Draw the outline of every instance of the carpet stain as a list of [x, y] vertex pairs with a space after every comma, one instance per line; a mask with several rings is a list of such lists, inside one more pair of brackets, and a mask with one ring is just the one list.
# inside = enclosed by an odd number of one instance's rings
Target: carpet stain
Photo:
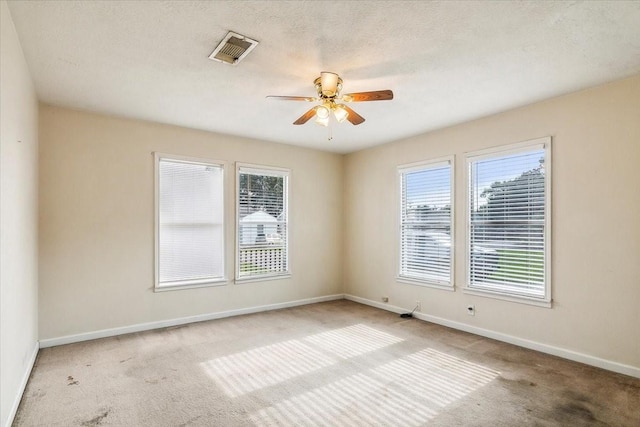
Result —
[[39, 400], [47, 395], [46, 391], [39, 389], [35, 390], [30, 396], [37, 400]]
[[151, 384], [157, 384], [162, 380], [166, 380], [167, 378], [168, 377], [164, 376], [159, 379], [155, 378], [149, 379], [145, 379], [145, 382]]
[[203, 417], [200, 415], [201, 416], [197, 416], [190, 419], [186, 422], [182, 424], [178, 425], [178, 427], [185, 427], [193, 423], [199, 419]]
[[569, 423], [572, 425], [588, 424], [590, 425], [599, 422], [591, 410], [581, 403], [575, 402], [565, 402], [555, 406], [550, 415], [550, 418], [562, 423]]
[[536, 387], [537, 385], [538, 384], [525, 378], [517, 379], [511, 379], [500, 376], [497, 380], [502, 381], [507, 384], [511, 384], [520, 386], [531, 387]]
[[132, 357], [129, 357], [129, 358], [118, 361], [121, 363], [124, 363], [134, 358]]
[[73, 380], [75, 379], [71, 376], [68, 376], [67, 380], [69, 381], [68, 386], [71, 385], [77, 385], [80, 383], [76, 380]]
[[110, 408], [105, 410], [99, 414], [95, 417], [89, 420], [82, 423], [82, 426], [96, 426], [101, 425], [103, 420], [108, 416], [111, 411], [111, 409]]
[[[597, 403], [592, 402], [588, 395], [582, 393], [575, 390], [564, 390], [559, 401], [547, 414], [545, 418], [553, 420], [563, 425], [580, 426], [600, 426], [609, 425], [599, 419], [596, 415], [598, 408]], [[596, 414], [592, 409], [595, 405]]]
[[581, 402], [590, 402], [590, 400], [588, 396], [582, 393], [572, 390], [565, 390], [563, 393], [563, 397], [567, 398], [565, 399]]

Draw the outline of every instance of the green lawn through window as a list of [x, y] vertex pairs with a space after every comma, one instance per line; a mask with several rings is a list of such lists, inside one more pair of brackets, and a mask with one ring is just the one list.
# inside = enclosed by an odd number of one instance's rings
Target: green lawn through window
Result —
[[543, 251], [536, 251], [513, 249], [502, 249], [498, 251], [498, 268], [489, 276], [490, 280], [500, 282], [523, 284], [527, 283], [532, 284], [540, 284], [544, 283], [544, 255]]

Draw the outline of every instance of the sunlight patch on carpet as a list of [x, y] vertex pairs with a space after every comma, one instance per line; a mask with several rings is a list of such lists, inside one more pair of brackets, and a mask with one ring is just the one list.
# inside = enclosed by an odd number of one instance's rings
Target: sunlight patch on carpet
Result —
[[339, 362], [339, 360], [358, 356], [403, 341], [402, 339], [361, 324], [351, 326], [317, 334], [301, 339], [283, 342], [213, 359], [202, 363], [204, 370], [230, 397], [235, 397], [283, 382], [299, 376], [309, 374], [320, 369]]
[[500, 373], [484, 367], [446, 354], [432, 349], [426, 349], [373, 369], [372, 373], [385, 378], [412, 395], [427, 400], [436, 406], [443, 407], [457, 400], [487, 384], [497, 377]]
[[433, 349], [426, 349], [358, 374], [331, 383], [319, 388], [298, 395], [252, 414], [251, 419], [257, 426], [332, 425], [420, 426], [437, 415], [443, 408], [477, 390], [497, 377], [499, 372], [446, 354]]
[[386, 347], [390, 345], [404, 341], [403, 339], [367, 326], [362, 324], [358, 324], [347, 327], [326, 332], [306, 337], [303, 341], [311, 343], [325, 351], [332, 353], [342, 358], [351, 358], [357, 356]]
[[366, 374], [358, 374], [294, 397], [276, 405], [266, 408], [251, 416], [252, 421], [258, 426], [287, 425], [312, 425], [316, 426], [327, 425], [418, 425], [436, 415], [429, 407], [414, 407], [414, 402], [393, 388], [387, 386], [381, 381]]
[[235, 397], [259, 389], [277, 384], [292, 378], [312, 372], [335, 363], [334, 359], [297, 340], [291, 340], [230, 355], [210, 360], [201, 364], [208, 374], [224, 391], [228, 396]]

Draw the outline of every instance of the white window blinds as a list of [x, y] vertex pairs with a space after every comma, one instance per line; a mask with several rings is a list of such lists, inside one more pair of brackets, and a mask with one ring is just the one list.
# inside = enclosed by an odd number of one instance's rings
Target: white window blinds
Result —
[[224, 244], [223, 167], [217, 164], [201, 163], [157, 156], [157, 228], [156, 233], [157, 245], [156, 264], [157, 262], [156, 284], [159, 288], [219, 281], [224, 279]]
[[537, 144], [526, 148], [486, 155], [468, 157], [469, 178], [469, 237], [468, 260], [469, 288], [517, 296], [547, 299], [545, 253], [548, 245], [546, 224], [548, 203], [546, 170], [549, 166], [545, 144]]
[[451, 232], [452, 214], [452, 159], [439, 162], [400, 168], [401, 219], [400, 224], [400, 277], [415, 280], [450, 286], [452, 282], [452, 236]]
[[239, 166], [238, 171], [238, 188], [237, 201], [238, 205], [237, 248], [237, 275], [239, 279], [257, 278], [287, 274], [289, 270], [288, 263], [288, 181], [289, 175], [287, 171], [266, 168]]

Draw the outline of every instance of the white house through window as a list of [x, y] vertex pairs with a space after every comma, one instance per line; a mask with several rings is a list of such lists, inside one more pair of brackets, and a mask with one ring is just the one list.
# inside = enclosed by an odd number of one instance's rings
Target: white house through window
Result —
[[241, 279], [250, 279], [282, 276], [289, 274], [288, 245], [288, 187], [289, 173], [285, 170], [259, 166], [239, 165], [237, 177], [237, 246], [236, 278]]

